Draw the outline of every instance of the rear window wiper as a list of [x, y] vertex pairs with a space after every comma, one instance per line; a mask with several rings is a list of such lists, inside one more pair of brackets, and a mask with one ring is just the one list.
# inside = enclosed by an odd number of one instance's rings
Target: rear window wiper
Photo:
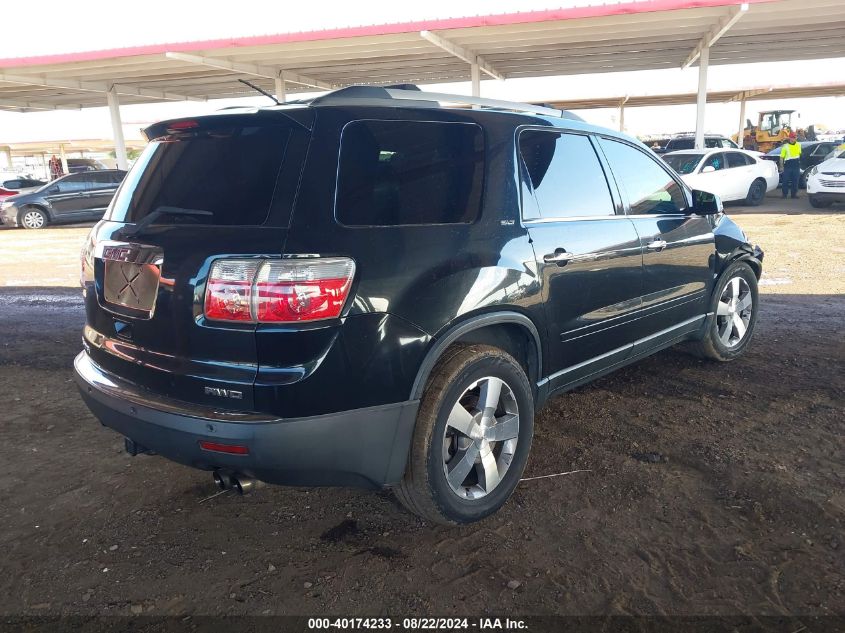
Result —
[[132, 236], [137, 235], [161, 216], [169, 215], [174, 216], [178, 215], [195, 216], [213, 216], [212, 212], [204, 210], [186, 208], [169, 206], [160, 206], [143, 218], [133, 226], [125, 228], [123, 232], [124, 236]]

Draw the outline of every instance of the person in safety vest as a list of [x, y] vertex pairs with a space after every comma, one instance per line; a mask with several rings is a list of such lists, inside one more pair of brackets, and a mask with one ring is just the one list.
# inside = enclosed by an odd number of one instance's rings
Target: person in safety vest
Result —
[[794, 132], [790, 132], [787, 143], [784, 143], [781, 148], [780, 158], [783, 175], [782, 176], [782, 189], [783, 197], [785, 199], [789, 190], [792, 198], [797, 198], [798, 183], [800, 178], [800, 167], [801, 147]]

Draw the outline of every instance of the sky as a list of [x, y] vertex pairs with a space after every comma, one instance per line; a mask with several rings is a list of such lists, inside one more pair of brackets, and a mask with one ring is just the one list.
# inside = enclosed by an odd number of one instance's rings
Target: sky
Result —
[[[187, 41], [471, 15], [515, 12], [589, 4], [583, 0], [559, 0], [553, 3], [539, 0], [428, 0], [424, 3], [412, 3], [321, 0], [318, 12], [309, 3], [240, 1], [234, 11], [232, 2], [183, 0], [145, 0], [142, 10], [137, 4], [88, 0], [83, 4], [60, 0], [39, 1], [39, 11], [51, 17], [39, 21], [39, 37], [33, 38], [29, 29], [5, 29], [0, 41], [0, 59], [158, 43]], [[697, 84], [697, 68], [579, 76], [481, 81], [482, 96], [514, 100], [550, 100], [591, 97], [694, 92]], [[111, 138], [111, 125], [106, 107], [81, 110], [31, 113], [0, 113], [0, 143], [68, 139]], [[710, 67], [708, 90], [740, 89], [768, 85], [845, 82], [845, 59], [718, 66]], [[126, 138], [140, 138], [140, 128], [165, 118], [204, 113], [237, 103], [265, 103], [267, 98], [122, 106], [121, 110]], [[757, 111], [784, 107], [800, 111], [799, 127], [821, 124], [831, 129], [845, 129], [845, 97], [748, 102], [746, 116], [756, 122]], [[625, 109], [626, 132], [637, 135], [692, 131], [695, 119], [695, 105]], [[739, 126], [739, 104], [708, 104], [705, 125], [707, 132], [734, 134]], [[616, 109], [578, 111], [588, 122], [618, 128]], [[429, 86], [442, 92], [469, 93], [469, 83]]]

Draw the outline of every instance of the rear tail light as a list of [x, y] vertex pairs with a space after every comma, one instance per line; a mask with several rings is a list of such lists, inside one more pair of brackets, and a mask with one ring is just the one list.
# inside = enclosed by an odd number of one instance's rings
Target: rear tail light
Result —
[[206, 289], [205, 304], [205, 316], [210, 319], [228, 321], [241, 321], [250, 322], [254, 320], [252, 306], [253, 287], [255, 276], [261, 262], [257, 260], [218, 260], [213, 264]]
[[348, 296], [356, 266], [352, 259], [339, 257], [277, 260], [217, 260], [212, 267], [205, 295], [205, 316], [211, 320], [268, 323], [313, 321], [338, 317]]

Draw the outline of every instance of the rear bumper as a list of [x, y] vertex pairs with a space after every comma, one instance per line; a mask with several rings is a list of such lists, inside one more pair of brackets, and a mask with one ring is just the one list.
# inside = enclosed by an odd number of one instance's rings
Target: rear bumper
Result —
[[[398, 483], [404, 472], [419, 401], [410, 401], [305, 418], [277, 418], [207, 409], [172, 400], [165, 400], [104, 371], [83, 352], [74, 359], [74, 376], [84, 401], [101, 423], [160, 455], [180, 463], [204, 470], [223, 469], [234, 471], [270, 483], [293, 485], [337, 485], [375, 488]], [[202, 450], [199, 443], [203, 441], [246, 446], [249, 452], [245, 455], [233, 455]]]

